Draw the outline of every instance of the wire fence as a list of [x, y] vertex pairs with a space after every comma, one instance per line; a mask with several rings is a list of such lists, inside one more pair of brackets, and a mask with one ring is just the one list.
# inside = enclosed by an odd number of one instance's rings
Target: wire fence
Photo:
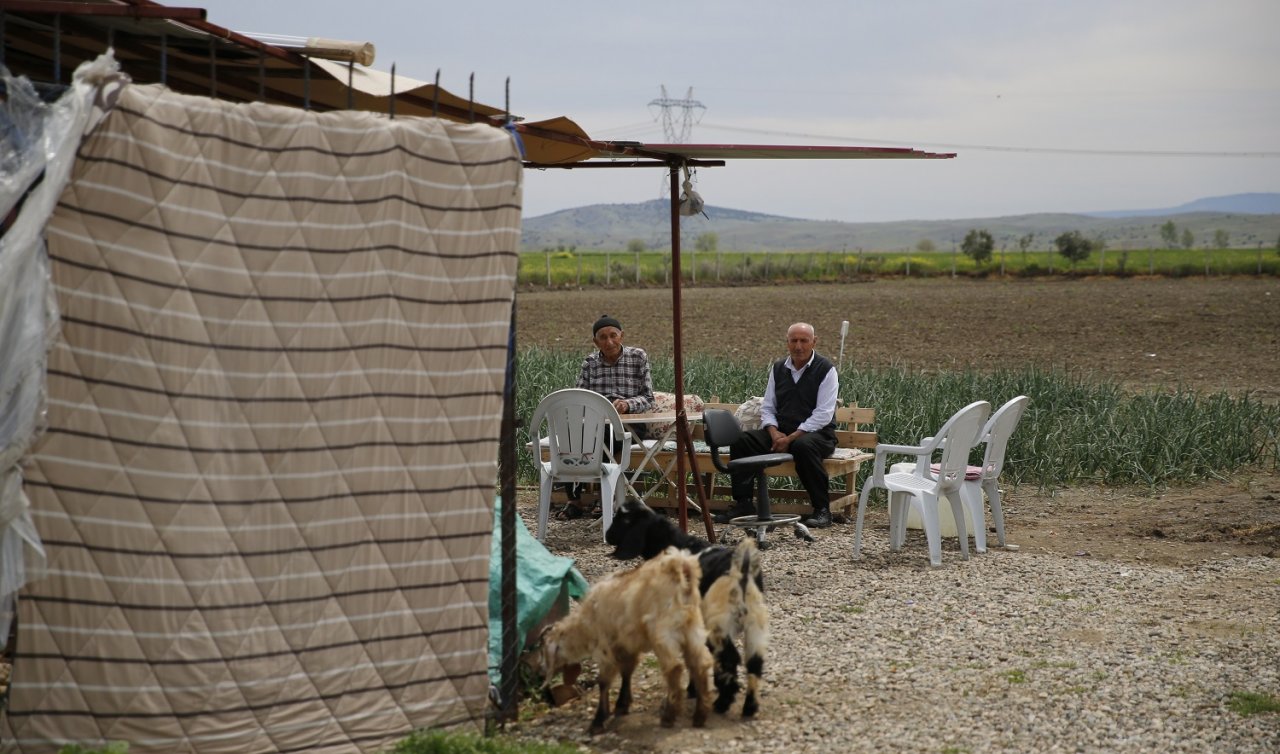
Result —
[[[1065, 276], [1158, 276], [1163, 277], [1280, 276], [1280, 250], [1260, 247], [1253, 249], [1235, 248], [1207, 249], [1106, 249], [1074, 264], [1053, 250], [996, 250], [990, 259], [980, 263], [959, 252], [770, 251], [686, 251], [681, 254], [682, 283], [696, 285], [729, 285], [771, 282], [845, 282], [876, 276], [909, 277], [960, 277], [981, 278]], [[526, 288], [603, 287], [670, 285], [672, 268], [670, 252], [547, 250], [521, 253], [517, 282]]]

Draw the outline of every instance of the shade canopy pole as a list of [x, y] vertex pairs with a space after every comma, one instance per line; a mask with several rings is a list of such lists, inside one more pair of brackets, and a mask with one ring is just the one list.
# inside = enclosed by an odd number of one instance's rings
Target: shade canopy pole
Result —
[[[684, 399], [684, 378], [682, 344], [682, 303], [680, 249], [679, 175], [682, 165], [674, 161], [669, 164], [671, 204], [670, 208], [671, 226], [673, 346], [676, 423], [676, 473], [675, 492], [677, 496], [678, 520], [681, 531], [688, 532], [688, 516], [686, 479], [687, 469], [697, 475], [697, 465], [693, 460], [692, 441]], [[709, 541], [715, 541], [715, 533], [702, 485], [698, 482], [695, 486], [699, 500], [699, 505]], [[686, 458], [691, 462], [686, 468]]]

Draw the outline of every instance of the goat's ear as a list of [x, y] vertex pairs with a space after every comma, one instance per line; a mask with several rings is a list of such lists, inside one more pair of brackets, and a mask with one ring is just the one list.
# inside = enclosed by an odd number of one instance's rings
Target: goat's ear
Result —
[[632, 524], [615, 548], [612, 557], [621, 560], [629, 560], [633, 558], [640, 557], [644, 554], [648, 531], [651, 521], [647, 520], [632, 520]]

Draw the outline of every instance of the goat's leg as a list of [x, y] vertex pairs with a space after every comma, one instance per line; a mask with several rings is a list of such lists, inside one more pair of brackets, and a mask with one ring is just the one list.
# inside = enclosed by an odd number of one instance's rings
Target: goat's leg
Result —
[[653, 648], [666, 684], [666, 695], [661, 709], [660, 722], [663, 727], [672, 727], [679, 714], [683, 701], [681, 681], [684, 673], [684, 669], [679, 648], [658, 642]]
[[740, 687], [737, 676], [738, 668], [741, 657], [731, 637], [720, 635], [708, 641], [708, 649], [714, 659], [714, 683], [717, 693], [714, 708], [718, 714], [724, 714], [732, 706]]
[[623, 716], [629, 713], [632, 703], [631, 680], [638, 661], [637, 656], [619, 657], [619, 667], [621, 678], [620, 690], [614, 708], [614, 716]]
[[684, 660], [689, 672], [691, 682], [696, 690], [696, 701], [692, 721], [693, 727], [703, 727], [707, 719], [710, 706], [709, 702], [710, 698], [709, 679], [712, 669], [712, 658], [705, 644], [689, 642], [684, 647]]
[[612, 666], [605, 663], [600, 663], [597, 682], [599, 693], [598, 703], [596, 713], [589, 728], [589, 735], [596, 735], [604, 732], [606, 722], [610, 714], [608, 694], [616, 671]]
[[743, 717], [753, 717], [758, 710], [758, 696], [762, 681], [764, 662], [764, 655], [769, 642], [768, 610], [760, 590], [749, 587], [747, 595], [748, 609], [744, 617], [743, 648], [745, 654], [746, 678], [747, 684], [742, 713]]

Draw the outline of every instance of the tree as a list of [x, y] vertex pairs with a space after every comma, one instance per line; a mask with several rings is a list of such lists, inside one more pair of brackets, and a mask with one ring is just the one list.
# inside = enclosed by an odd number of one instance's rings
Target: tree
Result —
[[991, 259], [994, 247], [994, 238], [986, 229], [971, 229], [966, 235], [962, 242], [961, 246], [962, 252], [980, 266]]
[[1173, 220], [1169, 220], [1160, 226], [1160, 234], [1166, 248], [1173, 249], [1178, 243], [1178, 234], [1177, 227]]
[[1185, 250], [1191, 250], [1194, 246], [1195, 237], [1189, 228], [1183, 230], [1181, 237], [1181, 244]]
[[931, 253], [936, 251], [936, 245], [931, 239], [922, 239], [916, 244], [916, 250], [922, 253]]
[[627, 250], [628, 252], [637, 254], [645, 251], [646, 245], [642, 239], [631, 239], [627, 244]]
[[1061, 233], [1053, 242], [1058, 249], [1059, 254], [1069, 261], [1074, 271], [1077, 263], [1083, 261], [1089, 257], [1094, 248], [1094, 242], [1083, 237], [1078, 230]]
[[1214, 248], [1221, 249], [1227, 248], [1229, 241], [1229, 235], [1227, 231], [1219, 229], [1214, 231]]
[[718, 235], [714, 232], [707, 232], [699, 235], [695, 240], [695, 250], [699, 252], [715, 252], [718, 246]]

